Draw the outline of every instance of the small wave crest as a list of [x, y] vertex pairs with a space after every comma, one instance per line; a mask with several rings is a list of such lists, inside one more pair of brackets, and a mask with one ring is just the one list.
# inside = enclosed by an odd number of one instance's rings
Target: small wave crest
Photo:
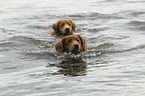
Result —
[[124, 25], [130, 26], [129, 27], [129, 28], [135, 30], [144, 31], [145, 29], [145, 21], [131, 21], [128, 23]]
[[46, 40], [47, 41], [37, 38], [39, 39], [30, 37], [24, 36], [15, 36], [8, 39], [9, 40], [4, 40], [0, 42], [0, 50], [2, 51], [6, 51], [4, 50], [8, 51], [17, 52], [24, 55], [27, 54], [27, 55], [29, 54], [33, 55], [31, 54], [35, 55], [34, 54], [36, 55], [37, 53], [37, 55], [44, 54], [44, 53], [50, 51], [48, 50], [52, 50], [52, 46], [53, 46], [51, 39], [50, 41]]
[[145, 27], [145, 21], [129, 21], [131, 22], [127, 23], [127, 25], [136, 26], [140, 26], [144, 25]]
[[112, 14], [103, 14], [92, 12], [86, 14], [85, 13], [75, 14], [69, 15], [67, 16], [75, 19], [79, 18], [81, 21], [82, 16], [84, 18], [82, 19], [89, 20], [102, 19], [122, 19], [124, 18], [118, 15]]

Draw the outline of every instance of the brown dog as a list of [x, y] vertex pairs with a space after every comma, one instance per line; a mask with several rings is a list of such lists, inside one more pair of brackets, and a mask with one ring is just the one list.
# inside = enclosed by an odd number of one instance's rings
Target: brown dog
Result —
[[76, 26], [74, 22], [70, 19], [61, 19], [63, 20], [58, 20], [54, 25], [53, 23], [53, 27], [52, 25], [53, 29], [51, 33], [52, 37], [54, 35], [65, 35], [63, 36], [68, 35], [69, 35], [73, 33], [73, 31], [75, 31]]
[[86, 41], [82, 36], [78, 35], [70, 35], [63, 37], [55, 46], [56, 51], [60, 53], [62, 52], [66, 52], [79, 53], [81, 51], [85, 51], [86, 49]]

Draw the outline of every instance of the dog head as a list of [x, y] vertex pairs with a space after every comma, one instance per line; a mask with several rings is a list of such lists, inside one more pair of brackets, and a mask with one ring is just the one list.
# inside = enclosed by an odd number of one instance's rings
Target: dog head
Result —
[[63, 37], [55, 46], [56, 51], [60, 53], [63, 52], [67, 52], [78, 53], [82, 51], [85, 51], [86, 49], [86, 41], [82, 36], [78, 35], [70, 35]]
[[56, 33], [56, 34], [61, 35], [69, 35], [73, 33], [73, 31], [75, 31], [76, 26], [74, 22], [70, 19], [61, 19], [63, 20], [59, 20], [54, 24], [52, 25], [54, 26], [52, 26], [54, 30]]

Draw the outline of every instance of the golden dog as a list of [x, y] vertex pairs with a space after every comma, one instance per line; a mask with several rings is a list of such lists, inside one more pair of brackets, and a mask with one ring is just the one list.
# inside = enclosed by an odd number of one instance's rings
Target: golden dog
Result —
[[78, 53], [82, 51], [85, 51], [86, 49], [86, 41], [82, 36], [78, 35], [70, 35], [63, 37], [56, 45], [55, 43], [55, 48], [57, 52], [61, 53], [62, 52], [67, 52]]
[[61, 19], [63, 20], [58, 20], [54, 25], [53, 23], [53, 27], [52, 25], [53, 29], [51, 33], [52, 37], [54, 35], [61, 35], [66, 36], [64, 35], [69, 35], [73, 34], [73, 33], [75, 30], [76, 26], [74, 22], [70, 19]]

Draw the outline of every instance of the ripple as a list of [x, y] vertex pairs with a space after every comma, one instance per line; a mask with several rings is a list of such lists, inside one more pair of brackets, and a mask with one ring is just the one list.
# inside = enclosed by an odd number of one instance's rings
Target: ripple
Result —
[[1, 32], [6, 33], [10, 35], [14, 35], [16, 31], [17, 32], [18, 31], [14, 28], [0, 28]]
[[129, 21], [131, 22], [127, 23], [127, 25], [136, 26], [140, 26], [144, 25], [145, 27], [145, 21]]
[[144, 31], [145, 29], [145, 21], [131, 21], [128, 23], [124, 25], [130, 26], [129, 27], [129, 29], [133, 30], [137, 31], [136, 30], [140, 31]]
[[84, 17], [84, 15], [82, 14], [76, 14], [72, 15], [69, 15], [69, 17]]
[[29, 58], [30, 56], [36, 59], [40, 58], [45, 59], [52, 57], [50, 56], [54, 57], [55, 55], [53, 54], [55, 54], [52, 47], [54, 47], [51, 45], [53, 45], [51, 40], [49, 41], [45, 40], [47, 41], [40, 39], [42, 40], [38, 39], [24, 36], [15, 36], [11, 38], [10, 39], [1, 41], [0, 44], [0, 51], [4, 52], [5, 51], [12, 51], [14, 53], [18, 53], [25, 56], [20, 56], [19, 59], [20, 57], [22, 58], [20, 59]]
[[90, 32], [95, 32], [104, 31], [110, 28], [106, 27], [102, 27], [100, 28], [92, 28], [91, 30], [91, 28], [86, 31]]
[[112, 43], [102, 43], [104, 44], [99, 44], [101, 45], [97, 46], [98, 49], [102, 49], [103, 48], [104, 49], [109, 48], [115, 45]]
[[4, 70], [10, 70], [22, 68], [24, 66], [12, 66], [14, 67], [8, 67], [2, 69]]
[[145, 12], [141, 12], [143, 11], [139, 12], [133, 12], [129, 14], [132, 16], [137, 16], [144, 15], [145, 13]]
[[[83, 15], [83, 13], [71, 15], [68, 15], [68, 17], [70, 17], [78, 19], [79, 17], [80, 20], [85, 19], [86, 20], [90, 20], [103, 19], [121, 19], [125, 18], [115, 14], [103, 14], [91, 12], [86, 14], [84, 13]], [[83, 17], [83, 18], [82, 19], [82, 17]]]
[[[36, 39], [23, 36], [15, 36], [7, 40], [0, 42], [1, 47], [6, 47], [7, 46], [8, 47], [9, 45], [9, 48], [14, 47], [21, 47], [19, 46], [23, 47], [21, 46], [27, 47], [25, 46], [29, 47], [27, 46], [32, 46], [38, 44], [39, 44], [43, 41], [39, 40], [36, 40]], [[32, 45], [32, 44], [33, 44], [34, 45]]]
[[19, 45], [23, 45], [32, 47], [35, 46], [42, 46], [40, 45], [46, 46], [42, 44], [46, 44], [47, 42], [48, 47], [46, 48], [50, 47], [49, 44], [49, 43], [53, 42], [51, 40], [48, 42], [47, 40], [39, 38], [35, 38], [24, 36], [15, 36], [9, 39], [9, 40], [14, 42], [15, 43]]
[[46, 26], [34, 25], [27, 25], [27, 28], [34, 29], [42, 29], [40, 30], [48, 29], [48, 27]]
[[55, 72], [49, 72], [37, 73], [33, 74], [33, 73], [29, 75], [31, 78], [36, 78], [34, 79], [39, 78], [52, 76], [59, 75], [60, 73], [53, 71]]
[[87, 66], [86, 62], [81, 59], [83, 58], [67, 58], [67, 59], [60, 62], [57, 67], [59, 67], [59, 68], [58, 72], [65, 75], [78, 76], [82, 76], [86, 75], [87, 70], [86, 72]]
[[[136, 50], [143, 49], [145, 48], [145, 45], [141, 45], [131, 48], [119, 50], [113, 50], [103, 51], [106, 53], [117, 53], [128, 52]], [[102, 53], [103, 53], [103, 52], [102, 51]]]
[[144, 44], [142, 45], [137, 46], [129, 48], [121, 49], [120, 50], [119, 46], [117, 46], [112, 43], [103, 43], [105, 44], [101, 44], [93, 47], [89, 47], [88, 49], [85, 53], [84, 57], [82, 58], [90, 58], [99, 57], [106, 54], [108, 54], [121, 53], [125, 52], [136, 51], [141, 49], [145, 49], [145, 45]]
[[88, 48], [89, 51], [96, 52], [104, 50], [104, 51], [114, 46], [114, 44], [112, 43], [101, 43], [103, 44], [99, 44], [99, 45]]
[[123, 17], [113, 14], [105, 14], [93, 13], [89, 13], [91, 14], [87, 16], [90, 17], [96, 17], [104, 19], [123, 19]]

